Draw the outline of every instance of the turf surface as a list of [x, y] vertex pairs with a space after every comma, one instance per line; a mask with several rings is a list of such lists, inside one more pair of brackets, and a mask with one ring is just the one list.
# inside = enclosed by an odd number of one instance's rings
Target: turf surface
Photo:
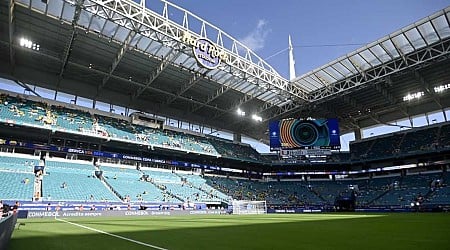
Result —
[[136, 249], [181, 249], [185, 250], [196, 249], [378, 249], [450, 249], [450, 214], [420, 214], [416, 213], [378, 214], [365, 215], [356, 213], [354, 214], [305, 214], [242, 216], [231, 215], [154, 217], [137, 217], [67, 218], [63, 220], [47, 219], [36, 219], [18, 220], [25, 225], [15, 230], [9, 245], [9, 250], [28, 249], [33, 250], [66, 249], [70, 250], [87, 249], [127, 250]]

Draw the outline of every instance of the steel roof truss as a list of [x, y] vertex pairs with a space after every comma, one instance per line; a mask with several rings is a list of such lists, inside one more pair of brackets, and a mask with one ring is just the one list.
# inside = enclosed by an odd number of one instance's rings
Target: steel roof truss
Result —
[[177, 98], [187, 91], [197, 83], [201, 80], [203, 79], [203, 78], [202, 74], [198, 73], [194, 73], [194, 75], [176, 92], [176, 96], [174, 96], [166, 100], [166, 104], [169, 104], [176, 100]]
[[59, 90], [59, 86], [61, 81], [63, 77], [64, 71], [69, 61], [69, 57], [71, 53], [73, 46], [73, 44], [77, 35], [77, 24], [80, 18], [83, 4], [85, 0], [76, 0], [75, 7], [75, 11], [74, 16], [71, 22], [71, 33], [69, 39], [68, 39], [65, 47], [64, 50], [60, 71], [58, 75], [58, 79], [56, 85], [55, 97], [58, 90]]
[[190, 111], [192, 113], [203, 107], [216, 99], [221, 96], [225, 93], [232, 89], [233, 85], [243, 82], [241, 79], [230, 76], [227, 80], [231, 78], [233, 78], [229, 81], [225, 81], [226, 83], [227, 84], [222, 84], [215, 92], [215, 93], [208, 97], [206, 101], [200, 105], [197, 106], [192, 108]]
[[158, 78], [158, 77], [170, 63], [176, 59], [176, 58], [180, 53], [177, 49], [171, 48], [169, 52], [166, 56], [162, 58], [161, 62], [157, 68], [151, 73], [149, 75], [145, 83], [145, 86], [137, 90], [132, 97], [132, 101], [136, 99], [150, 86], [152, 82]]
[[[381, 85], [383, 84], [380, 83], [378, 84], [374, 84], [373, 86], [384, 98], [386, 100], [392, 105], [396, 105], [401, 112], [408, 117], [410, 116], [410, 115], [404, 105], [405, 104], [399, 103], [397, 103], [397, 102], [393, 95], [389, 92], [387, 88]], [[385, 82], [387, 82], [389, 86], [390, 85], [392, 84], [392, 81], [390, 77], [386, 77]]]
[[[149, 11], [135, 3], [131, 1], [123, 0], [91, 0], [86, 6], [87, 10], [94, 14], [101, 15], [104, 13], [109, 13], [114, 14], [114, 18], [110, 18], [119, 25], [127, 27], [131, 29], [130, 24], [135, 26], [135, 23], [139, 23], [179, 42], [179, 40], [183, 32], [185, 32], [185, 28], [173, 22], [168, 22], [162, 17], [153, 12]], [[278, 75], [267, 63], [263, 62], [255, 63], [251, 61], [256, 55], [247, 56], [247, 58], [239, 56], [240, 55], [231, 51], [230, 55], [230, 59], [228, 63], [233, 67], [240, 69], [257, 78], [271, 84], [275, 87], [287, 92], [291, 95], [304, 100], [307, 100], [307, 93], [302, 89], [295, 85], [290, 84], [287, 80]], [[112, 15], [102, 15], [107, 17]], [[198, 34], [192, 34], [196, 36]]]
[[420, 74], [418, 70], [415, 70], [414, 73], [415, 78], [421, 85], [427, 94], [429, 94], [432, 98], [434, 102], [438, 105], [440, 109], [443, 109], [443, 107], [440, 101], [437, 96], [433, 90], [432, 86], [428, 83], [430, 82], [425, 81], [424, 77]]
[[101, 91], [117, 67], [123, 57], [128, 49], [132, 40], [136, 35], [137, 33], [133, 31], [130, 31], [127, 37], [114, 57], [113, 61], [109, 69], [108, 75], [104, 76], [101, 83], [98, 85], [97, 90], [96, 97], [98, 97], [99, 96]]

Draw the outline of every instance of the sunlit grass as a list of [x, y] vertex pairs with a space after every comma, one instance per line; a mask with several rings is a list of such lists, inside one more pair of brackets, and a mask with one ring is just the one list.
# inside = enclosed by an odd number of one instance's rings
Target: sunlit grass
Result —
[[[246, 215], [240, 216], [234, 215], [150, 217], [109, 217], [87, 218], [66, 218], [67, 221], [74, 222], [81, 225], [138, 241], [170, 249], [354, 249], [358, 248], [371, 249], [426, 249], [435, 248], [446, 249], [449, 243], [450, 227], [450, 214], [371, 214], [367, 215], [356, 213], [348, 214], [312, 214]], [[30, 219], [21, 221], [26, 224], [14, 232], [9, 249], [91, 249], [93, 245], [98, 249], [148, 249], [150, 248], [53, 219]]]

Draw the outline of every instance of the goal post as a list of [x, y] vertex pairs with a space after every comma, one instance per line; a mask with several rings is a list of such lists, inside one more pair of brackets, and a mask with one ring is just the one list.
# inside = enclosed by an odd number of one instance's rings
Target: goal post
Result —
[[232, 203], [232, 208], [233, 214], [266, 214], [267, 212], [267, 206], [266, 201], [258, 201], [238, 200], [234, 200]]

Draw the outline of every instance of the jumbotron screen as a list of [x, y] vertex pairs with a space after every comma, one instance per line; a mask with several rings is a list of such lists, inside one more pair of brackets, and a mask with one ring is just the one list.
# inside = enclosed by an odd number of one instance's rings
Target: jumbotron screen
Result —
[[328, 119], [292, 119], [286, 119], [269, 122], [270, 144], [270, 151], [277, 151], [283, 149], [327, 149], [336, 150], [340, 149], [340, 141], [338, 120], [334, 118]]

